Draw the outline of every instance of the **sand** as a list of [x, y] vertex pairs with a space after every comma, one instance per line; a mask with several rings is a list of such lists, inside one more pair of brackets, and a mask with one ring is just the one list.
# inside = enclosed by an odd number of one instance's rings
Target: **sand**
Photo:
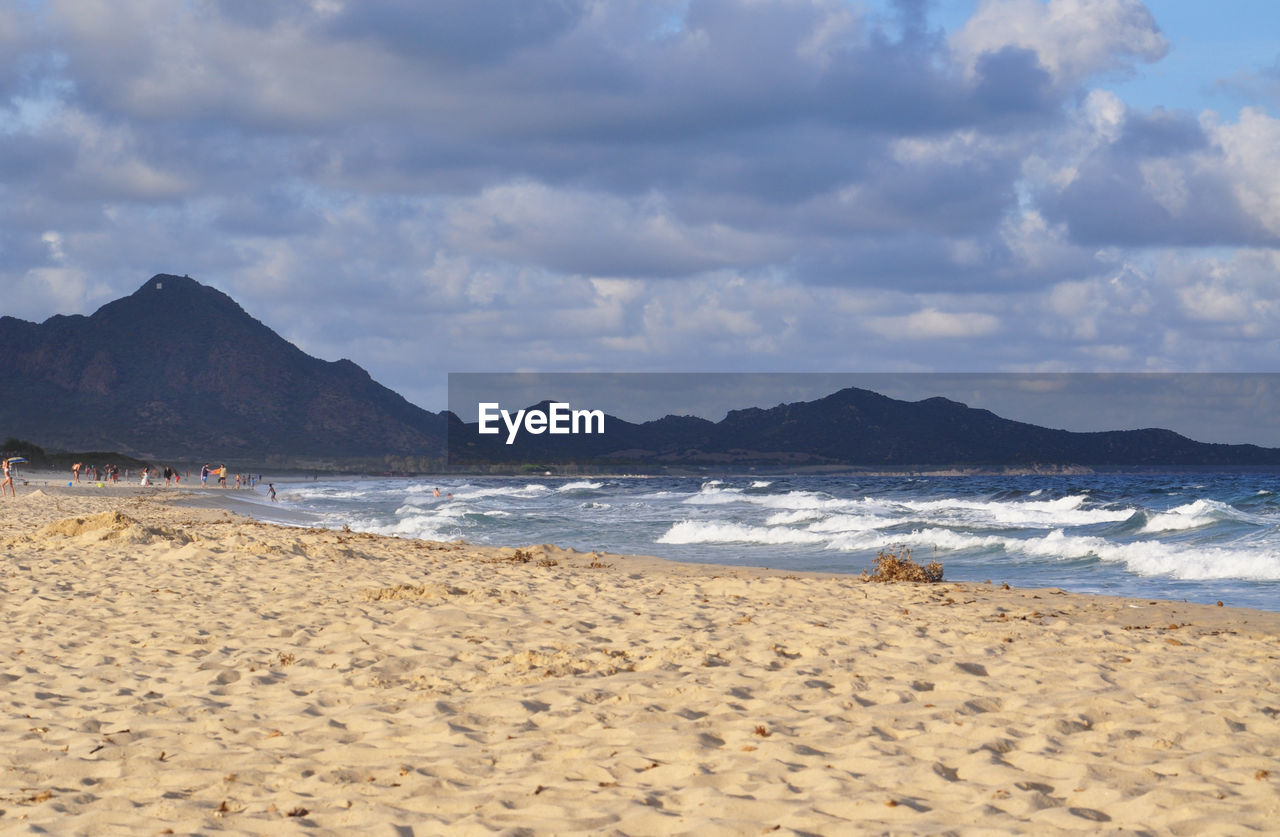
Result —
[[270, 526], [221, 512], [172, 504], [183, 491], [67, 489], [23, 490], [0, 504], [0, 604], [5, 615], [0, 674], [0, 833], [113, 834], [664, 834], [1055, 833], [1242, 834], [1280, 831], [1280, 614], [965, 584], [871, 584], [852, 578], [682, 564], [539, 547], [499, 549]]

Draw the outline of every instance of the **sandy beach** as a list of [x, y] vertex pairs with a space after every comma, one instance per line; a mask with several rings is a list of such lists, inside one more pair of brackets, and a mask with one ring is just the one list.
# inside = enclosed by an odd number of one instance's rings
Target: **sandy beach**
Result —
[[3, 713], [0, 717], [0, 833], [135, 834], [658, 834], [1057, 833], [1239, 834], [1280, 832], [1280, 614], [1220, 607], [1084, 596], [987, 584], [875, 584], [844, 576], [798, 575], [561, 550], [547, 545], [492, 548], [273, 526], [182, 502], [185, 490], [22, 487], [0, 505]]

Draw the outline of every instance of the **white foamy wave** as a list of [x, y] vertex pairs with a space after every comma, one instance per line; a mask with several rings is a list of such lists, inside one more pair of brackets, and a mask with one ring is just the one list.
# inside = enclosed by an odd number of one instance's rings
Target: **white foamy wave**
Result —
[[903, 507], [931, 519], [970, 525], [1010, 528], [1022, 527], [1041, 528], [1087, 525], [1128, 520], [1133, 515], [1133, 509], [1119, 509], [1081, 508], [1090, 499], [1085, 495], [1070, 495], [1058, 499], [1035, 501], [988, 501], [951, 498], [940, 500], [903, 502]]
[[914, 519], [925, 523], [939, 522], [951, 525], [993, 528], [1051, 528], [1123, 521], [1132, 516], [1133, 509], [1081, 508], [1089, 499], [1087, 495], [1072, 495], [1050, 500], [1026, 501], [998, 501], [952, 498], [933, 500], [844, 499], [813, 491], [791, 491], [781, 494], [747, 494], [740, 488], [704, 487], [698, 494], [685, 498], [684, 503], [694, 505], [744, 504], [766, 508], [829, 514], [870, 514], [882, 517], [896, 517], [898, 522]]
[[666, 544], [731, 543], [778, 544], [819, 544], [827, 541], [823, 535], [790, 528], [753, 526], [741, 524], [684, 520], [671, 526], [656, 542]]
[[394, 513], [396, 517], [421, 516], [431, 516], [445, 518], [455, 518], [463, 516], [468, 510], [464, 505], [456, 503], [450, 503], [430, 508], [419, 506], [415, 504], [405, 504], [396, 509]]
[[[379, 492], [369, 489], [339, 489], [328, 487], [305, 486], [299, 484], [287, 485], [290, 496], [300, 500], [364, 500], [386, 492]], [[279, 491], [284, 491], [284, 487], [280, 487]]]
[[733, 503], [739, 503], [766, 508], [795, 510], [836, 511], [855, 508], [867, 501], [836, 499], [824, 493], [807, 491], [790, 491], [783, 494], [746, 494], [741, 488], [705, 489], [695, 495], [686, 498], [683, 502], [692, 505], [717, 505]]
[[552, 490], [547, 486], [539, 484], [529, 484], [522, 487], [498, 486], [475, 487], [467, 486], [460, 487], [453, 492], [456, 499], [472, 500], [493, 497], [504, 497], [531, 498], [546, 494]]
[[807, 508], [792, 511], [778, 512], [768, 515], [764, 522], [766, 526], [788, 525], [810, 521], [821, 520], [826, 516], [819, 509]]
[[840, 533], [860, 531], [869, 531], [888, 526], [893, 526], [901, 521], [871, 514], [861, 514], [841, 513], [828, 516], [814, 522], [807, 528], [811, 531], [825, 533]]
[[974, 549], [992, 549], [1002, 546], [1006, 539], [995, 536], [976, 536], [945, 529], [928, 528], [905, 533], [886, 533], [875, 531], [851, 532], [837, 535], [830, 540], [828, 548], [843, 551], [891, 550], [903, 547], [919, 550], [936, 548], [945, 551], [956, 551]]
[[684, 500], [685, 503], [710, 505], [727, 503], [742, 502], [745, 498], [744, 489], [738, 488], [721, 488], [722, 483], [711, 484], [704, 484], [698, 494], [689, 497]]
[[1254, 549], [1235, 549], [1228, 547], [1198, 547], [1188, 548], [1149, 541], [1120, 545], [1110, 544], [1100, 548], [1100, 557], [1105, 561], [1120, 561], [1130, 570], [1141, 575], [1154, 576], [1165, 575], [1184, 580], [1236, 579], [1251, 580], [1280, 580], [1280, 552]]
[[1253, 518], [1219, 501], [1199, 499], [1190, 503], [1176, 507], [1166, 512], [1152, 515], [1143, 528], [1144, 532], [1182, 531], [1210, 525], [1225, 520], [1234, 520], [1254, 522]]
[[1142, 576], [1165, 576], [1183, 580], [1239, 579], [1248, 580], [1280, 580], [1280, 551], [1251, 548], [1186, 546], [1149, 540], [1118, 544], [1095, 536], [1069, 536], [1059, 529], [1041, 538], [1022, 540], [1011, 539], [1006, 545], [1006, 550], [1037, 557], [1065, 560], [1095, 558], [1103, 562], [1122, 564], [1130, 571]]
[[461, 531], [457, 521], [424, 515], [412, 515], [400, 519], [391, 524], [362, 526], [359, 530], [377, 534], [399, 536], [426, 540], [443, 541], [454, 540], [461, 536]]
[[599, 489], [605, 485], [601, 482], [579, 481], [564, 484], [557, 489], [558, 492], [566, 492], [584, 490], [595, 490]]
[[579, 505], [580, 508], [591, 510], [604, 510], [612, 508], [612, 505], [607, 503], [595, 502], [590, 501]]
[[760, 489], [767, 488], [772, 485], [771, 481], [756, 480], [758, 481], [753, 481], [750, 487], [753, 488]]

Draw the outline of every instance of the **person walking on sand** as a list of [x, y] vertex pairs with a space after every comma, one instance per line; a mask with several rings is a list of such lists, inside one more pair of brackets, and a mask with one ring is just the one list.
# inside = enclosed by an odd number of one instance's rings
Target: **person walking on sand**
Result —
[[75, 481], [78, 483], [80, 480], [80, 472], [82, 467], [82, 463], [77, 462], [72, 465], [72, 469]]
[[11, 466], [9, 460], [5, 459], [2, 464], [3, 468], [3, 481], [0, 481], [0, 496], [4, 496], [4, 489], [7, 487], [10, 493], [16, 498], [16, 490], [14, 486], [11, 470]]
[[210, 467], [209, 463], [205, 463], [200, 472], [200, 479], [203, 487], [207, 487], [207, 482], [210, 472]]
[[227, 468], [224, 463], [217, 469], [218, 479], [219, 488], [226, 488]]

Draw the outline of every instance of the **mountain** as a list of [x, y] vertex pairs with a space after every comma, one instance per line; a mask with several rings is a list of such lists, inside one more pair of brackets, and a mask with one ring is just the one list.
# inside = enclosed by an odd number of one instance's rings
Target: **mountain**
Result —
[[250, 315], [226, 294], [184, 276], [162, 274], [152, 277], [131, 295], [107, 304], [90, 316], [54, 316], [40, 324], [0, 316], [0, 434], [33, 440], [47, 448], [118, 450], [144, 457], [277, 462], [308, 459], [380, 458], [389, 455], [440, 458], [444, 449], [446, 418], [418, 408], [373, 379], [349, 359], [328, 362], [309, 356]]
[[[756, 465], [780, 468], [819, 466], [886, 468], [943, 467], [970, 468], [1190, 468], [1280, 466], [1280, 450], [1255, 446], [1199, 443], [1168, 430], [1154, 429], [1075, 433], [1014, 421], [940, 397], [909, 403], [855, 387], [816, 400], [731, 411], [719, 422], [675, 415], [637, 425], [609, 415], [601, 435], [519, 435], [511, 446], [505, 443], [506, 434], [479, 436], [474, 425], [451, 421], [449, 442], [450, 464], [457, 466], [484, 463], [574, 463], [637, 468], [664, 466]], [[547, 410], [547, 401], [529, 408]]]
[[515, 445], [505, 445], [505, 434], [481, 436], [450, 413], [426, 412], [380, 384], [350, 360], [327, 362], [307, 355], [247, 313], [227, 295], [184, 276], [160, 274], [129, 296], [107, 304], [90, 316], [54, 316], [40, 324], [0, 316], [0, 437], [20, 437], [47, 448], [114, 450], [152, 460], [174, 459], [276, 464], [403, 462], [399, 470], [420, 470], [439, 465], [448, 445], [450, 466], [462, 468], [535, 464], [654, 470], [665, 468], [765, 466], [781, 469], [813, 467], [1118, 468], [1280, 466], [1280, 450], [1247, 445], [1205, 444], [1159, 429], [1078, 433], [1025, 424], [940, 397], [908, 403], [854, 387], [811, 401], [735, 410], [718, 422], [680, 415], [637, 424], [607, 416], [604, 435], [520, 435]]

